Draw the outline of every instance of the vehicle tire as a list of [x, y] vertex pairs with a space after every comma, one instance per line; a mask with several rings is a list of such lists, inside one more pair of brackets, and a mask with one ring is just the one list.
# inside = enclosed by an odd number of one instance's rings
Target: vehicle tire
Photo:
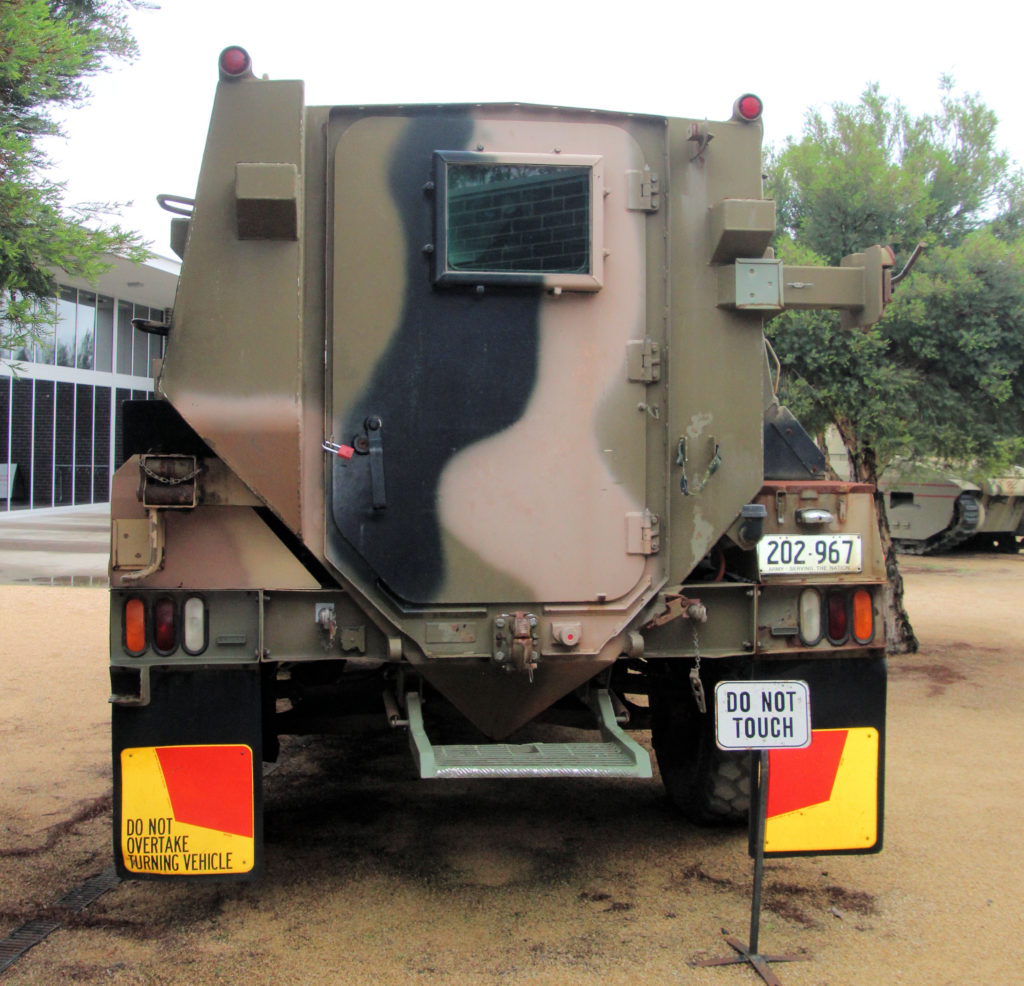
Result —
[[652, 742], [665, 789], [670, 800], [690, 821], [700, 825], [736, 825], [747, 821], [750, 802], [750, 754], [722, 751], [716, 744], [712, 702], [715, 684], [728, 674], [701, 674], [709, 711], [700, 714], [689, 686], [687, 668], [668, 666], [666, 675], [652, 681], [650, 700], [652, 720]]

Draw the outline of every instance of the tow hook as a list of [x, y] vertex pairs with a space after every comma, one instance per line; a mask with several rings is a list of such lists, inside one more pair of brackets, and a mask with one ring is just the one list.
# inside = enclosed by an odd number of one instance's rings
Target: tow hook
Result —
[[503, 614], [495, 619], [494, 646], [494, 660], [508, 672], [517, 671], [526, 672], [532, 684], [534, 678], [534, 672], [538, 666], [539, 652], [537, 636], [538, 621], [535, 615], [521, 612], [510, 614]]

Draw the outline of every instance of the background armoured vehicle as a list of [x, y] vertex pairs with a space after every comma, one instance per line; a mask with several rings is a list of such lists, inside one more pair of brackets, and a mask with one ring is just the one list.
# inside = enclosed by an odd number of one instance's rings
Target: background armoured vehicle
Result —
[[[275, 758], [280, 734], [325, 731], [346, 714], [379, 710], [379, 728], [405, 728], [422, 777], [652, 776], [649, 754], [627, 731], [648, 726], [670, 797], [694, 819], [733, 819], [746, 811], [745, 764], [717, 750], [709, 697], [722, 677], [808, 680], [821, 789], [802, 818], [848, 791], [845, 770], [869, 797], [868, 821], [840, 839], [840, 850], [878, 849], [886, 683], [880, 609], [885, 578], [870, 487], [826, 480], [822, 455], [771, 392], [761, 320], [788, 307], [838, 307], [851, 327], [878, 319], [888, 295], [890, 251], [874, 246], [831, 269], [788, 268], [769, 254], [775, 206], [762, 198], [760, 100], [745, 94], [723, 122], [517, 105], [305, 107], [302, 83], [257, 80], [243, 49], [226, 48], [196, 198], [173, 200], [172, 243], [184, 258], [176, 304], [164, 322], [142, 326], [167, 337], [156, 401], [130, 405], [112, 501], [111, 615], [115, 852], [121, 873], [154, 876], [254, 876], [261, 863], [261, 761]], [[589, 726], [597, 739], [539, 742], [529, 732], [537, 719]]]
[[926, 465], [902, 463], [888, 469], [879, 482], [879, 489], [884, 495], [889, 526], [899, 551], [912, 554], [935, 554], [963, 544], [1012, 552], [1019, 550], [1018, 538], [1024, 535], [1024, 471], [1014, 470], [1005, 475], [986, 479], [979, 485], [950, 472]]

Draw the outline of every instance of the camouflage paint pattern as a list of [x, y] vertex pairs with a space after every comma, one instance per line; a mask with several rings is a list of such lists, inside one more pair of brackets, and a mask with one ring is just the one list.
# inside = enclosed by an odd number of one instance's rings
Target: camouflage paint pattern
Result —
[[[257, 593], [261, 659], [323, 660], [317, 606], [334, 604], [365, 659], [411, 663], [486, 733], [502, 737], [623, 656], [693, 654], [692, 634], [685, 620], [645, 631], [759, 493], [763, 475], [762, 414], [769, 401], [760, 313], [721, 301], [719, 272], [741, 257], [764, 253], [773, 212], [761, 198], [761, 121], [676, 119], [531, 106], [303, 107], [302, 84], [245, 77], [219, 84], [159, 388], [239, 483], [227, 493], [213, 471], [200, 475], [200, 506], [164, 516], [164, 566], [128, 592], [232, 589]], [[586, 285], [552, 274], [533, 284], [438, 280], [440, 166], [445, 154], [481, 162], [589, 160], [592, 277]], [[721, 604], [708, 630], [709, 655], [743, 654], [755, 647], [756, 593], [722, 584], [706, 589]], [[536, 624], [537, 667], [531, 676], [499, 667], [497, 626], [510, 613], [528, 614]], [[130, 462], [115, 477], [112, 516], [142, 522], [148, 515], [135, 497], [138, 469]], [[366, 446], [348, 462], [322, 451], [323, 440]], [[122, 661], [112, 617], [112, 652]]]

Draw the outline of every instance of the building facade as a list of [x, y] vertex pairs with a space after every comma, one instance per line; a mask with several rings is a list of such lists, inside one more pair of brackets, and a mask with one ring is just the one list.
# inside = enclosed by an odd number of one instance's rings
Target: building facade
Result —
[[37, 343], [14, 351], [0, 351], [0, 511], [33, 510], [108, 502], [111, 476], [121, 461], [121, 404], [128, 399], [146, 399], [153, 395], [153, 362], [162, 356], [163, 338], [132, 327], [132, 318], [163, 320], [163, 310], [173, 304], [179, 264], [159, 257], [142, 266], [113, 257], [114, 267], [93, 285], [68, 277], [60, 278], [54, 326]]

